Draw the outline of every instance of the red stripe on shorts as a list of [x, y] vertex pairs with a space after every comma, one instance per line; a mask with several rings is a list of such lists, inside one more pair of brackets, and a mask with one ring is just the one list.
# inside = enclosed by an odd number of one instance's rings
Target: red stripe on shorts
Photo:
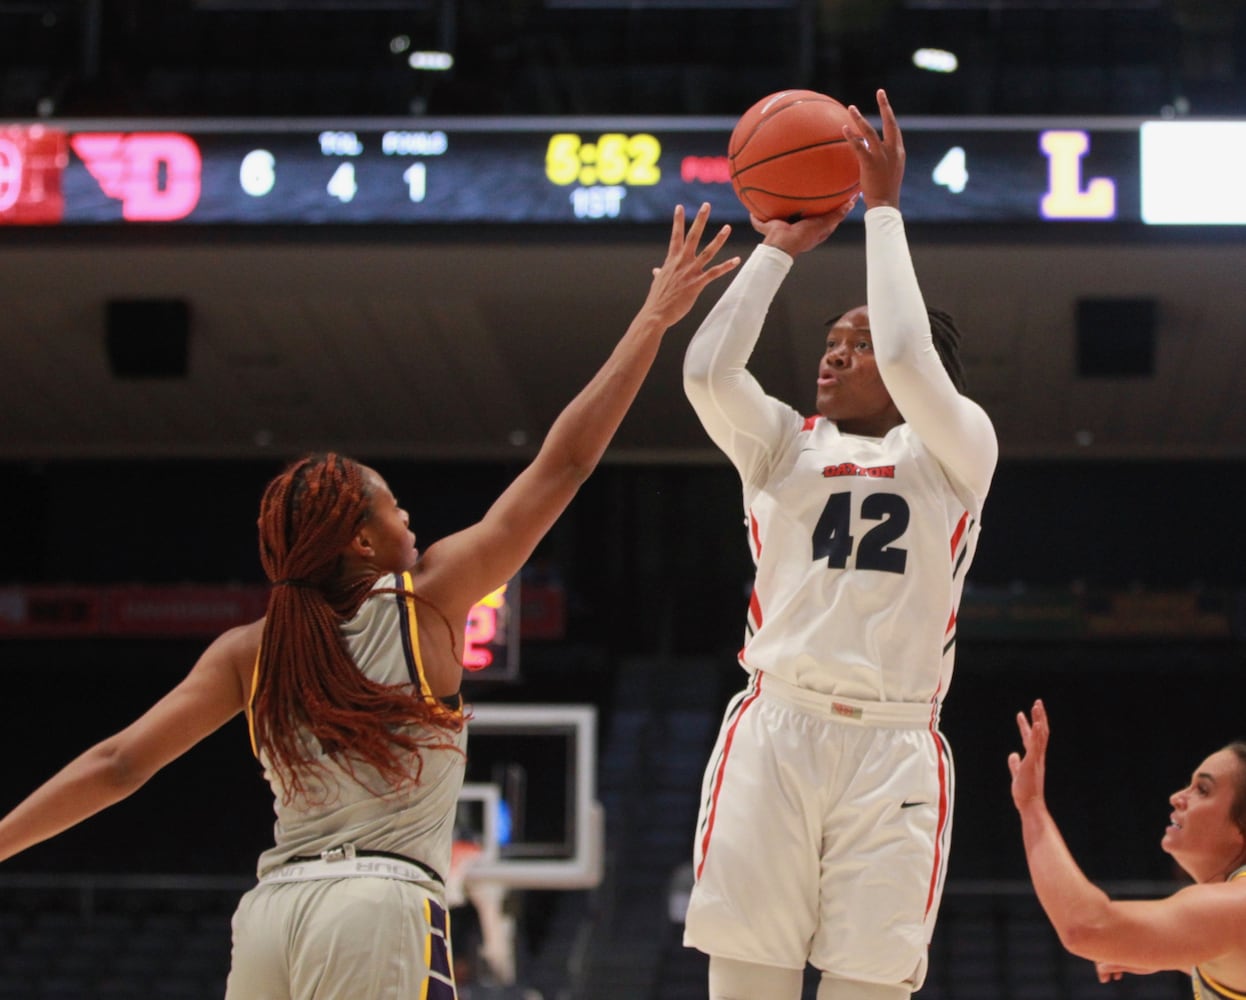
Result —
[[946, 763], [943, 746], [939, 735], [932, 731], [931, 736], [935, 742], [938, 762], [939, 800], [933, 866], [928, 891], [925, 913], [929, 914], [934, 898], [943, 862], [942, 855], [943, 838], [948, 818], [948, 797]]
[[745, 713], [751, 705], [760, 695], [761, 679], [760, 675], [755, 675], [756, 685], [754, 691], [744, 699], [727, 734], [714, 783], [706, 826], [701, 845], [701, 860], [696, 871], [696, 878], [700, 879], [704, 866], [713, 829], [718, 799], [722, 787], [725, 770], [736, 730]]

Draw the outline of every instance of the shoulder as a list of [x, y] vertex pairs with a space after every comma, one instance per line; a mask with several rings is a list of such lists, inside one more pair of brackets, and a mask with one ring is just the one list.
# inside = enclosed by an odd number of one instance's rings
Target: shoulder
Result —
[[1183, 906], [1191, 908], [1189, 912], [1220, 920], [1232, 920], [1236, 924], [1246, 923], [1246, 878], [1231, 875], [1226, 881], [1200, 882], [1182, 888], [1169, 898], [1176, 901]]
[[473, 605], [486, 595], [465, 592], [462, 585], [464, 560], [472, 557], [472, 550], [464, 544], [463, 531], [439, 539], [423, 551], [410, 573], [411, 587], [419, 603], [431, 604], [453, 621], [465, 620]]
[[252, 622], [236, 626], [225, 631], [214, 641], [213, 646], [218, 647], [221, 651], [238, 655], [249, 654], [253, 657], [260, 647], [266, 618], [261, 618]]
[[221, 634], [208, 646], [196, 667], [203, 670], [225, 669], [241, 678], [249, 678], [262, 644], [265, 619], [261, 619], [231, 628]]

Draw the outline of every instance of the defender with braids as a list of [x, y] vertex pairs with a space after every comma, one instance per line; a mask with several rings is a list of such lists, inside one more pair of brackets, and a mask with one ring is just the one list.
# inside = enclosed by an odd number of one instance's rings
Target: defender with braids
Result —
[[830, 321], [818, 370], [815, 416], [808, 417], [766, 394], [747, 369], [768, 309], [795, 258], [821, 244], [854, 207], [794, 223], [753, 220], [763, 239], [690, 343], [684, 368], [686, 392], [711, 438], [731, 459], [742, 478], [748, 539], [756, 570], [740, 661], [748, 683], [729, 705], [705, 777], [694, 849], [694, 883], [685, 925], [685, 943], [708, 953], [712, 1000], [799, 1000], [807, 963], [822, 971], [818, 1000], [902, 1000], [920, 987], [944, 877], [952, 801], [952, 761], [938, 726], [939, 710], [952, 676], [956, 613], [997, 455], [996, 435], [984, 410], [963, 395], [957, 330], [946, 314], [926, 309], [913, 270], [898, 205], [905, 157], [900, 133], [884, 92], [877, 93], [885, 132], [881, 138], [855, 108], [845, 132], [860, 162], [865, 214], [868, 302]]
[[418, 552], [407, 515], [377, 472], [337, 454], [300, 458], [267, 486], [259, 513], [260, 558], [273, 587], [264, 619], [229, 630], [211, 643], [185, 679], [132, 725], [80, 755], [0, 821], [0, 861], [54, 835], [137, 790], [150, 776], [243, 710], [249, 719], [253, 747], [273, 788], [276, 809], [275, 844], [258, 860], [259, 884], [243, 897], [235, 914], [228, 1000], [286, 1000], [321, 997], [337, 1000], [454, 1000], [443, 877], [449, 867], [455, 809], [464, 774], [465, 716], [459, 697], [463, 632], [471, 606], [516, 574], [595, 467], [644, 380], [666, 331], [686, 315], [706, 285], [738, 266], [738, 258], [713, 263], [730, 232], [725, 226], [701, 248], [710, 207], [704, 204], [686, 231], [682, 207], [675, 210], [666, 260], [655, 270], [645, 303], [601, 369], [557, 417], [533, 462], [509, 485], [480, 521]]

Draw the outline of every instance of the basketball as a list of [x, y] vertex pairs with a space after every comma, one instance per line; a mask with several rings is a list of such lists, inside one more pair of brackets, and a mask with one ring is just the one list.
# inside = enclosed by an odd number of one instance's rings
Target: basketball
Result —
[[780, 218], [791, 221], [829, 213], [852, 197], [859, 188], [859, 170], [856, 157], [842, 130], [850, 121], [848, 109], [836, 99], [811, 90], [791, 90], [774, 93], [757, 102], [740, 117], [732, 132], [728, 152], [731, 181], [736, 194], [751, 214], [763, 220]]

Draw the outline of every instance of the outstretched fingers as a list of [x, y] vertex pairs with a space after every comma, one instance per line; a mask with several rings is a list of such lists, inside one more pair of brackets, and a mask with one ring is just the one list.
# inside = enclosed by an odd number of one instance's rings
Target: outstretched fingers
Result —
[[[730, 227], [725, 225], [704, 249], [698, 249], [708, 221], [711, 205], [707, 202], [701, 205], [690, 225], [685, 226], [686, 213], [683, 204], [676, 205], [673, 214], [672, 227], [667, 254], [666, 263], [686, 259], [690, 256], [695, 260], [712, 258], [720, 249], [730, 234]], [[661, 268], [654, 268], [656, 275]]]
[[1045, 707], [1041, 699], [1036, 699], [1031, 709], [1029, 717], [1023, 712], [1017, 713], [1017, 722], [1023, 746], [1027, 753], [1034, 752], [1041, 754], [1045, 749], [1049, 734], [1049, 725]]
[[710, 212], [710, 204], [706, 202], [701, 204], [689, 225], [685, 226], [686, 213], [683, 204], [675, 206], [669, 250], [669, 256], [675, 256], [690, 246], [695, 249], [699, 244], [707, 224]]
[[[1024, 750], [1028, 756], [1031, 743], [1031, 724], [1025, 712], [1021, 711], [1016, 714], [1016, 721]], [[1014, 781], [1018, 776], [1022, 761], [1022, 754], [1015, 751], [1009, 754], [1007, 759], [1009, 768]]]
[[[694, 247], [698, 245], [706, 227], [710, 213], [710, 206], [709, 202], [702, 202], [687, 231], [687, 241]], [[679, 207], [682, 215], [682, 206]]]
[[740, 257], [734, 257], [707, 268], [702, 271], [702, 286], [707, 285], [722, 276], [734, 270], [740, 263]]
[[730, 224], [724, 224], [698, 254], [698, 260], [707, 265], [720, 251], [731, 234], [732, 230]]
[[884, 89], [878, 89], [876, 95], [882, 127], [882, 136], [878, 132], [855, 104], [848, 106], [851, 125], [844, 125], [844, 133], [847, 138], [860, 148], [869, 150], [884, 146], [896, 153], [903, 154], [903, 141], [897, 118]]
[[1012, 795], [1015, 805], [1020, 809], [1033, 802], [1042, 800], [1044, 795], [1045, 773], [1045, 756], [1049, 732], [1049, 728], [1045, 707], [1040, 699], [1035, 701], [1028, 717], [1025, 712], [1017, 712], [1016, 720], [1024, 751], [1009, 753], [1007, 760], [1012, 780]]
[[853, 146], [862, 151], [867, 151], [880, 143], [880, 139], [876, 130], [856, 105], [849, 105], [848, 110], [851, 123], [843, 126], [843, 132], [845, 136]]
[[647, 302], [652, 314], [661, 316], [668, 326], [686, 315], [703, 287], [737, 267], [740, 262], [738, 257], [712, 265], [713, 258], [719, 253], [731, 232], [730, 226], [723, 226], [702, 249], [700, 245], [710, 214], [710, 203], [703, 203], [686, 229], [684, 222], [686, 213], [681, 205], [675, 207], [667, 256], [662, 266], [653, 269], [653, 280]]
[[1044, 704], [1041, 700], [1036, 700], [1031, 711], [1031, 719], [1029, 744], [1033, 751], [1041, 757], [1045, 752], [1049, 735], [1049, 724]]
[[692, 248], [696, 259], [704, 265], [717, 255], [731, 233], [731, 226], [723, 225], [704, 247], [699, 247], [708, 223], [711, 207], [706, 201], [700, 207], [687, 231], [686, 244]]
[[1031, 728], [1030, 721], [1024, 712], [1018, 712], [1016, 717], [1019, 731], [1021, 736], [1023, 746], [1028, 747], [1030, 738]]
[[1099, 962], [1094, 962], [1099, 983], [1107, 983], [1121, 980], [1126, 971], [1125, 967], [1113, 963]]
[[880, 89], [877, 93], [883, 132], [881, 137], [855, 104], [849, 107], [850, 122], [844, 125], [843, 132], [855, 155], [860, 169], [860, 187], [868, 208], [881, 205], [898, 207], [906, 157], [901, 134], [894, 111], [884, 90]]
[[675, 256], [680, 250], [684, 244], [685, 234], [685, 212], [682, 204], [677, 204], [673, 212], [672, 227], [668, 247], [668, 258]]
[[[700, 206], [685, 234], [682, 223], [684, 213], [683, 206], [676, 206], [671, 252], [671, 257], [680, 256], [689, 257], [698, 270], [704, 270], [719, 253], [732, 232], [730, 225], [723, 225], [704, 247], [700, 246], [710, 215], [711, 205], [706, 201]], [[734, 267], [737, 262], [724, 261], [709, 272], [724, 273]]]
[[880, 88], [876, 94], [881, 119], [883, 126], [883, 141], [898, 153], [903, 153], [903, 141], [894, 110], [884, 90]]

